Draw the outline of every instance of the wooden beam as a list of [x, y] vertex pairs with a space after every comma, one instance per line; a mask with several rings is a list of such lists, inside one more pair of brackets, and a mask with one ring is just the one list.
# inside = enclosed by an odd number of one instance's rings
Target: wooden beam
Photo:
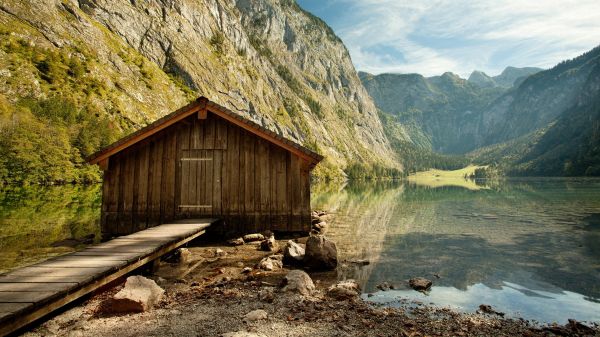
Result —
[[109, 158], [111, 157], [107, 157], [98, 162], [98, 164], [99, 168], [103, 171], [106, 171], [108, 169], [109, 165]]
[[198, 119], [203, 120], [207, 119], [208, 111], [206, 107], [204, 107], [198, 111]]
[[144, 139], [163, 130], [168, 127], [182, 120], [201, 109], [201, 105], [194, 105], [187, 111], [181, 113], [173, 118], [169, 119], [158, 125], [150, 128], [147, 131], [136, 134], [122, 143], [105, 151], [89, 161], [90, 164], [97, 164], [101, 161]]

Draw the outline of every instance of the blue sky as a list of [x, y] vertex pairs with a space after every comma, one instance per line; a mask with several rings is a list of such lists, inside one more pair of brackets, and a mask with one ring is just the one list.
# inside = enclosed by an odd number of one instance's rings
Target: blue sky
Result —
[[427, 76], [438, 75], [449, 70], [466, 78], [474, 69], [484, 71], [489, 75], [497, 75], [507, 66], [533, 66], [548, 68], [563, 60], [573, 58], [600, 44], [600, 0], [412, 0], [296, 0], [300, 6], [321, 18], [330, 25], [347, 46], [357, 69], [377, 74], [386, 72], [403, 73], [419, 73]]

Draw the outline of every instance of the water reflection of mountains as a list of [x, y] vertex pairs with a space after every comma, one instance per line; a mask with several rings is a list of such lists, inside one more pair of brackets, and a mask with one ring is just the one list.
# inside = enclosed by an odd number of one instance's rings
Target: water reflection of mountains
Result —
[[[533, 291], [540, 290], [557, 293], [566, 290], [582, 294], [595, 301], [600, 297], [600, 254], [598, 233], [590, 231], [590, 221], [596, 219], [593, 214], [600, 213], [600, 185], [597, 180], [567, 180], [551, 179], [542, 181], [534, 180], [521, 180], [503, 183], [493, 188], [474, 191], [454, 187], [428, 188], [411, 185], [401, 181], [376, 184], [360, 183], [332, 190], [322, 189], [315, 193], [315, 207], [335, 210], [336, 216], [332, 221], [330, 234], [339, 245], [342, 257], [348, 260], [367, 259], [372, 263], [364, 267], [348, 264], [342, 266], [338, 272], [340, 278], [355, 278], [368, 291], [374, 290], [376, 285], [384, 281], [399, 283], [411, 277], [425, 276], [434, 280], [436, 285], [464, 289], [478, 282], [495, 289], [506, 286], [504, 282], [519, 284], [530, 290], [518, 290], [529, 296], [539, 296]], [[440, 279], [434, 279], [433, 273], [441, 275]]]

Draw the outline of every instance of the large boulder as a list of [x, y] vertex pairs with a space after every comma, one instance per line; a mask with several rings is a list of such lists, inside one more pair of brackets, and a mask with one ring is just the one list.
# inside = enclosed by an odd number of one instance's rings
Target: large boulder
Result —
[[313, 281], [307, 273], [301, 270], [291, 270], [285, 277], [283, 281], [283, 291], [297, 292], [304, 296], [311, 295], [315, 288]]
[[308, 238], [306, 245], [304, 261], [304, 265], [309, 268], [317, 270], [332, 270], [336, 268], [338, 263], [337, 254], [337, 249], [335, 243], [329, 240], [325, 236], [319, 235], [315, 235]]
[[284, 260], [283, 258], [284, 263], [289, 264], [299, 264], [303, 261], [305, 254], [305, 248], [291, 240], [289, 240], [284, 248], [283, 252]]
[[146, 311], [160, 302], [164, 294], [164, 290], [155, 283], [154, 281], [142, 276], [129, 276], [126, 281], [124, 288], [105, 302], [103, 306], [105, 310], [111, 313], [122, 313], [141, 312]]
[[342, 281], [328, 288], [327, 293], [328, 296], [338, 300], [343, 300], [355, 298], [360, 295], [360, 287], [356, 281], [352, 280], [345, 280], [347, 281]]

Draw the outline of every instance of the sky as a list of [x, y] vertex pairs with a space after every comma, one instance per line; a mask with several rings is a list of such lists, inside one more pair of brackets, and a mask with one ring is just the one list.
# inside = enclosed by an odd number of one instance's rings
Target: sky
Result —
[[600, 45], [600, 0], [386, 0], [296, 0], [300, 6], [324, 20], [344, 42], [348, 49], [357, 70], [378, 74], [383, 73], [418, 73], [428, 76], [439, 75], [449, 70], [466, 78], [474, 70], [481, 70], [492, 76], [498, 75], [506, 66], [550, 68], [561, 61], [573, 58], [595, 47]]

